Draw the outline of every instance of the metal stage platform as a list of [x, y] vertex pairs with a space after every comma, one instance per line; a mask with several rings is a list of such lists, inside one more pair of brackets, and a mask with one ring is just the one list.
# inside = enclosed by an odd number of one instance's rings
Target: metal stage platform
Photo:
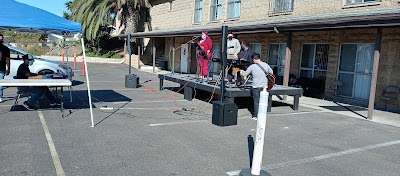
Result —
[[[160, 74], [158, 77], [160, 80], [160, 90], [162, 90], [164, 80], [173, 82], [178, 83], [182, 86], [186, 85], [184, 88], [184, 99], [191, 101], [193, 98], [194, 88], [212, 93], [214, 90], [216, 94], [221, 94], [221, 90], [219, 84], [218, 86], [205, 82], [201, 82], [197, 80], [195, 74], [183, 74], [176, 73], [172, 74], [163, 74], [165, 75]], [[272, 98], [273, 95], [287, 95], [294, 96], [293, 109], [297, 111], [299, 108], [299, 99], [302, 93], [302, 89], [300, 88], [291, 87], [278, 85], [275, 85], [269, 92], [268, 112], [271, 112]], [[225, 91], [225, 99], [230, 100], [232, 103], [236, 97], [251, 97], [250, 87], [242, 87], [244, 88], [232, 87], [226, 86]]]

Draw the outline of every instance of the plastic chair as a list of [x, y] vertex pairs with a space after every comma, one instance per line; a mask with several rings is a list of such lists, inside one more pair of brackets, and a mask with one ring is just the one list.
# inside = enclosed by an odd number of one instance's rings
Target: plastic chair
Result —
[[397, 109], [399, 112], [399, 104], [398, 97], [400, 92], [400, 88], [396, 86], [388, 86], [383, 92], [381, 96], [378, 97], [379, 101], [383, 101], [385, 105], [385, 108], [388, 112], [387, 103], [391, 101], [395, 101], [397, 105]]

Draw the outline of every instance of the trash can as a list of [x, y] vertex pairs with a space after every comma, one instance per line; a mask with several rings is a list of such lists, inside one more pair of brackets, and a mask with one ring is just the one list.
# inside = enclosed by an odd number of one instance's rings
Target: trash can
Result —
[[139, 86], [139, 77], [136, 75], [132, 74], [130, 75], [126, 75], [125, 78], [125, 87], [128, 88], [138, 88]]
[[163, 60], [159, 62], [160, 69], [163, 70], [167, 70], [168, 72], [168, 62], [165, 60]]

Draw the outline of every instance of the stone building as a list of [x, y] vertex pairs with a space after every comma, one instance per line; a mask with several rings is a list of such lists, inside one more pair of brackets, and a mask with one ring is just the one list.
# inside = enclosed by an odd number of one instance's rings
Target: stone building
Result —
[[[375, 98], [374, 103], [376, 108], [384, 108], [384, 103], [378, 98], [387, 86], [400, 86], [400, 12], [400, 0], [394, 0], [231, 0], [149, 0], [151, 6], [148, 10], [143, 32], [132, 34], [133, 38], [145, 38], [142, 43], [149, 50], [143, 54], [151, 55], [154, 41], [157, 57], [161, 56], [175, 72], [195, 72], [196, 66], [196, 59], [193, 53], [186, 62], [181, 60], [181, 48], [172, 51], [201, 33], [202, 30], [208, 30], [213, 40], [214, 57], [219, 57], [220, 39], [221, 26], [225, 25], [235, 34], [235, 38], [240, 40], [248, 39], [254, 51], [261, 53], [262, 59], [270, 64], [274, 68], [278, 84], [288, 85], [289, 77], [294, 76], [308, 86], [304, 92], [305, 96], [329, 99], [367, 107], [371, 96]], [[330, 89], [335, 82], [342, 82], [337, 92]], [[388, 109], [396, 111], [396, 101], [388, 104]], [[374, 76], [374, 62], [380, 64], [375, 66], [377, 71]], [[285, 64], [289, 70], [285, 75]]]

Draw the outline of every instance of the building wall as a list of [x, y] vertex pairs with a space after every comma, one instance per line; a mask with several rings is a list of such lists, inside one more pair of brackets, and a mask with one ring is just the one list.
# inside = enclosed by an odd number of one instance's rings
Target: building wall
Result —
[[[326, 89], [330, 87], [333, 82], [337, 79], [340, 53], [340, 47], [342, 43], [375, 43], [376, 29], [346, 29], [342, 30], [313, 31], [303, 32], [294, 32], [292, 40], [292, 56], [290, 68], [290, 74], [293, 74], [299, 77], [299, 73], [302, 48], [303, 44], [314, 43], [324, 43], [329, 44], [329, 51], [327, 73], [325, 87]], [[395, 28], [384, 28], [383, 31], [378, 79], [376, 96], [380, 96], [385, 88], [390, 85], [400, 86], [400, 60], [400, 32], [400, 27]], [[287, 36], [283, 34], [269, 33], [260, 33], [256, 34], [245, 34], [235, 36], [241, 41], [247, 38], [250, 43], [262, 43], [262, 61], [268, 61], [269, 45], [273, 43], [285, 43], [287, 39]], [[177, 37], [175, 40], [175, 46], [179, 47], [181, 43], [184, 43], [192, 39], [188, 37]], [[179, 71], [180, 57], [180, 50], [177, 50], [175, 56], [175, 71]], [[220, 42], [219, 36], [210, 36], [215, 44]], [[376, 103], [381, 106], [382, 104], [377, 98]], [[332, 96], [329, 92], [325, 92], [327, 96]], [[192, 58], [193, 63], [196, 63], [195, 58]], [[165, 49], [170, 48], [167, 45]], [[191, 68], [194, 72], [195, 68]]]
[[346, 12], [363, 11], [371, 9], [375, 9], [391, 7], [400, 7], [400, 3], [396, 0], [382, 0], [381, 2], [365, 3], [357, 5], [345, 6], [344, 3], [345, 0], [294, 0], [294, 8], [293, 12], [282, 14], [272, 14], [270, 10], [270, 5], [272, 0], [241, 0], [241, 11], [240, 18], [236, 19], [227, 19], [227, 0], [222, 0], [222, 6], [221, 21], [210, 22], [210, 6], [211, 0], [203, 0], [202, 19], [201, 23], [193, 24], [194, 14], [194, 4], [195, 0], [173, 0], [172, 3], [172, 10], [169, 10], [169, 3], [171, 0], [150, 0], [151, 7], [150, 11], [152, 27], [153, 30], [168, 29], [188, 27], [207, 25], [209, 24], [216, 23], [226, 24], [239, 22], [292, 17], [295, 16], [305, 16], [317, 14], [321, 14], [339, 12]]

